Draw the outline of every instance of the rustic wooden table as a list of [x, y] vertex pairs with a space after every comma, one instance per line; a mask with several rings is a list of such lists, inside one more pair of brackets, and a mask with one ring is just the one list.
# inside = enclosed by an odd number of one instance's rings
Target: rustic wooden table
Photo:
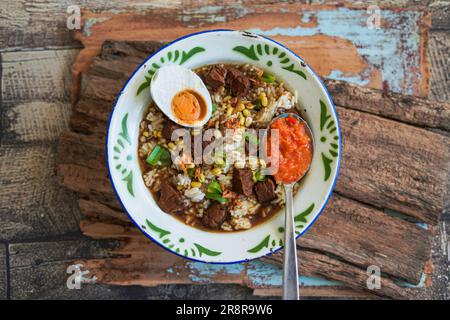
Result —
[[[0, 2], [1, 112], [0, 169], [2, 173], [0, 195], [0, 299], [93, 298], [111, 299], [184, 298], [254, 298], [250, 289], [235, 285], [163, 285], [152, 288], [97, 285], [83, 287], [83, 290], [67, 290], [67, 263], [73, 260], [104, 256], [113, 243], [108, 241], [96, 241], [82, 236], [79, 230], [80, 215], [75, 195], [57, 185], [55, 175], [56, 141], [60, 133], [67, 128], [71, 109], [71, 66], [81, 46], [66, 27], [67, 8], [78, 2], [88, 18], [81, 36], [84, 43], [96, 51], [96, 36], [113, 26], [133, 24], [137, 26], [141, 22], [128, 20], [128, 12], [139, 10], [155, 15], [154, 31], [146, 36], [154, 40], [166, 40], [194, 30], [224, 24], [236, 29], [255, 24], [248, 12], [260, 10], [273, 17], [267, 22], [272, 31], [279, 25], [289, 46], [289, 39], [304, 35], [275, 13], [291, 9], [291, 4], [266, 1], [262, 4], [252, 1], [227, 1], [225, 5], [205, 0], [200, 7], [194, 2], [161, 4], [160, 2], [120, 1], [99, 2], [45, 0], [37, 2], [26, 0]], [[450, 101], [450, 1], [398, 1], [380, 1], [380, 5], [389, 15], [386, 20], [395, 21], [406, 8], [416, 8], [399, 22], [402, 27], [412, 27], [403, 20], [422, 18], [432, 26], [421, 48], [409, 47], [407, 39], [399, 40], [398, 50], [390, 51], [392, 63], [377, 64], [377, 58], [370, 40], [358, 38], [357, 31], [334, 27], [332, 22], [343, 17], [358, 19], [349, 0], [343, 8], [331, 2], [318, 10], [314, 5], [293, 9], [317, 11], [309, 17], [302, 17], [303, 27], [311, 27], [314, 31], [306, 36], [314, 37], [312, 44], [342, 48], [341, 57], [352, 56], [352, 64], [330, 57], [319, 57], [328, 62], [315, 67], [314, 47], [309, 47], [305, 54], [306, 58], [322, 75], [399, 92], [427, 96], [433, 100]], [[449, 299], [448, 239], [450, 218], [448, 207], [437, 227], [432, 256], [434, 269], [432, 285], [421, 293], [424, 298]], [[380, 37], [385, 46], [398, 34], [386, 32]], [[421, 59], [428, 56], [431, 75]], [[167, 26], [168, 17], [178, 21], [176, 25]], [[404, 31], [421, 35], [420, 31], [412, 29]], [[400, 60], [415, 55], [418, 60]], [[116, 21], [114, 25], [102, 24], [109, 21]], [[133, 35], [125, 33], [120, 36], [126, 38]], [[334, 34], [329, 39], [324, 34]], [[232, 22], [239, 18], [244, 20]]]

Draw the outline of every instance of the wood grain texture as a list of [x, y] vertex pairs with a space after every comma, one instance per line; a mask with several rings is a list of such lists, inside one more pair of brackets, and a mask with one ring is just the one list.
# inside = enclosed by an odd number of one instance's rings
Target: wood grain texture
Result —
[[[11, 275], [11, 299], [96, 299], [131, 300], [140, 299], [203, 299], [207, 297], [211, 299], [255, 299], [250, 289], [241, 286], [233, 285], [225, 287], [221, 285], [161, 285], [149, 288], [140, 286], [122, 287], [98, 284], [82, 284], [80, 290], [68, 290], [66, 283], [68, 278], [67, 267], [76, 259], [108, 256], [108, 252], [115, 246], [114, 242], [108, 241], [96, 241], [84, 238], [76, 238], [69, 240], [9, 244]], [[89, 270], [89, 266], [85, 265], [80, 269], [84, 271]], [[274, 296], [269, 291], [264, 295]], [[91, 276], [92, 272], [85, 277]]]
[[78, 239], [54, 242], [37, 242], [13, 244], [9, 245], [10, 257], [11, 291], [11, 299], [106, 299], [127, 299], [126, 295], [122, 294], [120, 290], [112, 290], [107, 286], [83, 285], [80, 290], [71, 290], [67, 288], [66, 283], [70, 275], [66, 270], [72, 260], [77, 258], [94, 256], [101, 257], [106, 255], [105, 251], [108, 246], [105, 242], [101, 242], [79, 238]]
[[35, 144], [55, 141], [61, 132], [68, 128], [71, 106], [69, 102], [49, 101], [35, 100], [37, 101], [15, 102], [4, 102], [2, 106], [2, 115], [1, 119], [2, 133], [2, 145], [9, 145], [24, 144], [28, 143]]
[[[407, 96], [390, 92], [385, 92], [349, 84], [345, 82], [333, 80], [325, 80], [325, 84], [332, 97], [333, 101], [336, 105], [369, 113], [411, 124], [428, 128], [435, 128], [450, 131], [450, 103], [446, 102], [439, 103], [430, 101], [423, 98], [412, 96]], [[446, 68], [441, 68], [443, 74]], [[432, 88], [435, 90], [436, 86]]]
[[16, 103], [23, 100], [54, 100], [67, 101], [70, 96], [71, 80], [71, 66], [78, 50], [48, 50], [42, 51], [8, 52], [2, 54], [2, 100], [8, 102], [12, 102]]
[[70, 105], [69, 101], [71, 83], [70, 76], [70, 67], [76, 54], [76, 50], [59, 50], [55, 51], [35, 51], [3, 53], [2, 58], [1, 92], [2, 96], [1, 122], [2, 132], [2, 144], [16, 145], [18, 143], [42, 143], [54, 141], [57, 135], [68, 126], [68, 117], [70, 113]]
[[0, 227], [1, 231], [0, 236], [1, 241], [32, 239], [43, 237], [52, 237], [60, 235], [72, 234], [78, 231], [79, 213], [74, 195], [58, 186], [55, 176], [55, 146], [42, 145], [44, 146], [0, 146], [0, 170], [2, 174], [0, 193]]
[[[423, 6], [411, 6], [407, 9], [392, 5], [383, 6], [381, 32], [369, 28], [365, 25], [369, 16], [366, 6], [360, 4], [344, 3], [306, 5], [301, 3], [287, 3], [245, 4], [238, 2], [232, 5], [210, 6], [206, 2], [199, 5], [191, 5], [188, 10], [181, 11], [176, 7], [164, 7], [159, 9], [157, 14], [151, 10], [143, 10], [138, 13], [129, 12], [93, 12], [85, 11], [83, 15], [85, 26], [82, 31], [75, 34], [85, 47], [83, 54], [76, 62], [75, 73], [86, 71], [91, 59], [99, 53], [104, 40], [148, 40], [170, 41], [189, 32], [196, 32], [208, 29], [225, 28], [246, 30], [272, 37], [288, 46], [303, 57], [320, 75], [345, 80], [372, 87], [399, 92], [427, 96], [429, 89], [429, 66], [426, 55], [426, 48], [430, 18]], [[415, 41], [401, 41], [415, 33]], [[391, 28], [392, 25], [402, 25], [402, 28]], [[167, 20], [172, 22], [168, 27]]]
[[[173, 255], [169, 255], [160, 247], [151, 242], [135, 229], [129, 230], [105, 223], [87, 221], [81, 225], [85, 233], [94, 238], [103, 239], [111, 237], [122, 237], [121, 246], [112, 253], [120, 256], [113, 259], [94, 259], [76, 261], [84, 265], [96, 275], [99, 283], [109, 283], [123, 286], [142, 285], [151, 287], [162, 283], [166, 284], [181, 283], [201, 283], [240, 284], [257, 290], [256, 294], [266, 295], [278, 295], [281, 276], [281, 268], [269, 268], [259, 261], [255, 261], [234, 266], [207, 265], [195, 262], [191, 262]], [[312, 286], [302, 286], [303, 297], [339, 297], [340, 290], [344, 290], [346, 297], [377, 297], [369, 292], [359, 292], [337, 285], [324, 287]], [[306, 269], [306, 274], [311, 271]]]
[[432, 74], [431, 81], [431, 87], [430, 98], [434, 100], [450, 102], [450, 32], [435, 31], [430, 34], [429, 48], [428, 50], [431, 63]]
[[6, 252], [6, 245], [4, 244], [0, 244], [0, 300], [6, 300], [7, 298], [7, 260], [8, 258]]
[[[199, 20], [205, 23], [235, 16], [242, 12], [242, 8], [246, 5], [260, 5], [277, 3], [281, 4], [286, 1], [260, 0], [241, 1], [231, 0], [222, 1], [219, 6], [215, 0], [209, 0], [198, 3], [191, 1], [171, 1], [149, 0], [144, 2], [139, 0], [120, 1], [122, 0], [101, 1], [65, 0], [42, 0], [38, 2], [31, 0], [16, 0], [14, 1], [1, 1], [0, 6], [0, 50], [19, 50], [29, 48], [45, 48], [52, 49], [56, 47], [80, 46], [72, 37], [72, 30], [67, 29], [67, 19], [69, 15], [67, 8], [72, 5], [78, 5], [80, 9], [105, 14], [111, 14], [119, 12], [175, 12], [175, 16], [188, 21]], [[383, 0], [376, 3], [382, 8], [398, 8], [407, 7], [417, 9], [423, 8], [431, 1], [405, 0]], [[365, 8], [365, 4], [352, 1], [338, 1], [332, 0], [320, 1], [315, 0], [311, 1], [298, 1], [302, 3], [311, 3], [315, 5], [327, 3], [334, 5], [338, 4]], [[223, 8], [223, 13], [219, 15], [215, 14], [215, 10], [220, 12], [219, 8]]]
[[71, 81], [70, 66], [76, 54], [76, 50], [58, 50], [54, 51], [30, 51], [2, 53], [1, 93], [2, 97], [1, 122], [0, 169], [2, 173], [0, 196], [1, 230], [0, 239], [4, 241], [46, 238], [70, 235], [79, 232], [78, 223], [80, 217], [76, 199], [72, 193], [57, 187], [55, 164], [56, 140], [60, 132], [68, 128], [71, 106], [69, 101]]
[[339, 177], [335, 190], [342, 195], [379, 207], [395, 210], [432, 225], [436, 224], [444, 208], [447, 192], [448, 171], [450, 160], [450, 141], [448, 137], [419, 128], [349, 109], [338, 107], [338, 112], [343, 139], [342, 163]]
[[431, 25], [433, 30], [450, 30], [450, 2], [446, 0], [435, 0], [429, 5], [429, 9], [432, 15], [432, 25]]

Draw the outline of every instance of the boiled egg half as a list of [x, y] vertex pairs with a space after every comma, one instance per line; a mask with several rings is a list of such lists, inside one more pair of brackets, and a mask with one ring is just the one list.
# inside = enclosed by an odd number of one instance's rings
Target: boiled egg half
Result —
[[189, 69], [178, 65], [165, 65], [158, 69], [151, 81], [150, 90], [153, 101], [168, 118], [182, 126], [189, 127], [201, 127], [208, 121], [212, 113], [212, 102], [211, 97], [205, 85], [201, 79], [196, 73]]

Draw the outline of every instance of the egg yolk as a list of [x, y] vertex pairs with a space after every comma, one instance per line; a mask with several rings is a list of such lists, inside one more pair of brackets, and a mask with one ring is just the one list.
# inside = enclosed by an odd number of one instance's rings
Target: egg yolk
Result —
[[206, 105], [203, 99], [199, 94], [192, 90], [183, 90], [175, 95], [172, 100], [172, 108], [173, 112], [177, 119], [183, 122], [191, 124], [195, 122], [200, 120], [206, 112]]

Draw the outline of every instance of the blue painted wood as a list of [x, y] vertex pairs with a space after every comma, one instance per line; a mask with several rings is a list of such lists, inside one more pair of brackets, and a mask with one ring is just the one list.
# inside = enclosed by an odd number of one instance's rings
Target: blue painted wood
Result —
[[306, 23], [313, 18], [317, 20], [316, 26], [311, 27], [297, 26], [292, 28], [280, 27], [269, 29], [263, 27], [247, 29], [248, 31], [271, 37], [281, 36], [294, 38], [312, 36], [320, 34], [349, 40], [354, 44], [358, 52], [369, 64], [368, 68], [359, 74], [355, 75], [347, 75], [338, 70], [333, 70], [327, 77], [334, 79], [348, 81], [360, 85], [368, 85], [370, 80], [368, 76], [376, 69], [380, 70], [385, 89], [410, 94], [417, 93], [418, 83], [423, 75], [421, 71], [421, 57], [419, 53], [421, 49], [420, 23], [425, 13], [416, 11], [406, 11], [380, 10], [381, 24], [379, 28], [369, 28], [368, 20], [370, 15], [366, 10], [360, 9], [359, 10], [342, 7], [335, 10], [322, 10], [318, 11], [306, 10], [302, 12], [302, 22]]

